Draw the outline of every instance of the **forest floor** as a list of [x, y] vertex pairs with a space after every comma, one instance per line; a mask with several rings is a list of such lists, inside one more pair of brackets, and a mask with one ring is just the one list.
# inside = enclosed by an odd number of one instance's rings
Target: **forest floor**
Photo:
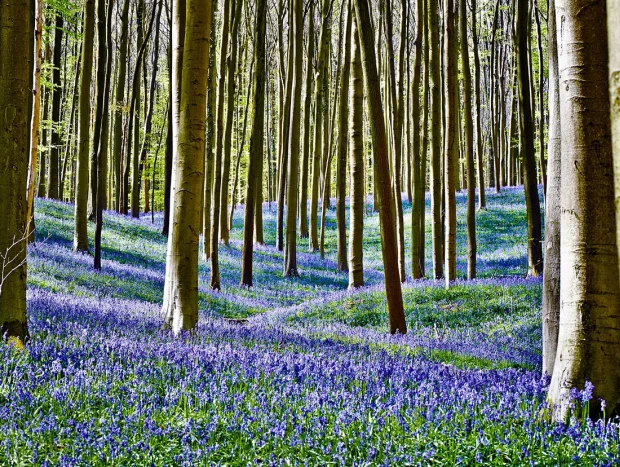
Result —
[[[160, 234], [162, 215], [136, 220], [106, 212], [103, 237], [103, 271], [93, 272], [91, 257], [72, 252], [73, 208], [68, 204], [37, 200], [36, 215], [39, 243], [31, 246], [28, 269], [28, 312], [32, 340], [25, 349], [0, 344], [0, 465], [474, 465], [616, 465], [620, 460], [620, 427], [617, 422], [590, 421], [579, 416], [590, 395], [574, 394], [575, 416], [565, 424], [551, 423], [545, 397], [549, 378], [541, 378], [541, 280], [526, 278], [526, 216], [522, 188], [510, 188], [497, 195], [487, 192], [487, 211], [477, 212], [478, 281], [460, 281], [446, 292], [442, 280], [407, 281], [403, 290], [409, 333], [403, 337], [388, 335], [377, 215], [365, 218], [364, 253], [366, 287], [347, 292], [348, 275], [336, 271], [334, 210], [328, 212], [325, 259], [307, 252], [307, 240], [298, 239], [300, 278], [282, 278], [282, 254], [274, 248], [275, 204], [263, 208], [267, 246], [255, 250], [253, 289], [240, 287], [242, 211], [237, 208], [230, 246], [220, 246], [222, 293], [209, 290], [209, 264], [200, 263], [200, 321], [197, 333], [175, 338], [162, 329], [161, 305], [164, 281], [166, 241]], [[458, 277], [466, 277], [465, 194], [458, 194]], [[406, 233], [410, 224], [410, 205], [405, 203]], [[245, 325], [221, 318], [247, 318]], [[430, 232], [430, 207], [427, 199], [427, 232]], [[433, 266], [426, 262], [428, 277]]]

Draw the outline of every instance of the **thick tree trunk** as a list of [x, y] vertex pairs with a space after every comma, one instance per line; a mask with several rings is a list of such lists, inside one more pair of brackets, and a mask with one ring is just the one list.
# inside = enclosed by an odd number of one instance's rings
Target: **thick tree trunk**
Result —
[[519, 100], [522, 156], [523, 158], [524, 186], [528, 223], [527, 229], [528, 239], [528, 275], [537, 276], [541, 274], [543, 269], [541, 225], [541, 216], [536, 174], [536, 168], [534, 142], [534, 135], [528, 66], [528, 37], [527, 33], [528, 13], [528, 0], [517, 0], [517, 16], [515, 41], [517, 46], [517, 69], [519, 85]]
[[30, 0], [6, 0], [0, 4], [0, 36], [1, 40], [0, 69], [0, 106], [3, 116], [0, 126], [0, 158], [3, 162], [0, 166], [0, 216], [2, 223], [0, 230], [0, 251], [2, 264], [9, 266], [7, 270], [3, 270], [0, 280], [0, 336], [8, 338], [14, 337], [24, 341], [29, 338], [26, 316], [26, 273], [27, 204], [26, 189], [29, 154], [29, 101], [31, 73], [30, 63], [32, 40], [25, 40], [34, 32], [30, 30], [31, 4]]
[[175, 152], [172, 192], [171, 230], [168, 244], [163, 309], [165, 316], [165, 324], [172, 328], [173, 333], [192, 330], [198, 325], [198, 258], [201, 208], [200, 201], [204, 187], [204, 162], [206, 118], [207, 68], [209, 61], [209, 43], [212, 9], [212, 0], [187, 0], [183, 63], [177, 150]]
[[561, 259], [561, 305], [558, 346], [549, 394], [556, 419], [563, 420], [568, 416], [570, 399], [562, 396], [572, 387], [582, 388], [589, 381], [594, 387], [589, 406], [591, 416], [598, 417], [602, 414], [601, 399], [605, 400], [607, 417], [620, 414], [620, 290], [614, 204], [614, 189], [609, 94], [607, 32], [605, 2], [559, 0], [556, 4], [556, 19], [561, 19], [558, 29], [558, 63], [562, 129]]
[[364, 188], [364, 158], [363, 131], [363, 105], [364, 101], [363, 88], [363, 76], [359, 35], [356, 17], [352, 14], [351, 46], [352, 44], [350, 91], [349, 140], [350, 144], [349, 153], [351, 186], [350, 203], [349, 279], [349, 288], [355, 288], [364, 286], [363, 261], [364, 208], [365, 203]]
[[256, 68], [253, 87], [253, 106], [252, 113], [253, 117], [252, 132], [250, 140], [250, 156], [247, 177], [246, 197], [244, 219], [244, 238], [242, 256], [242, 263], [241, 284], [249, 287], [253, 285], [252, 276], [254, 221], [256, 206], [255, 197], [257, 193], [259, 171], [257, 166], [263, 162], [264, 125], [265, 95], [264, 91], [265, 87], [266, 49], [266, 22], [267, 0], [257, 0], [256, 11], [256, 33], [255, 52]]
[[393, 187], [390, 179], [389, 166], [388, 144], [385, 128], [385, 123], [375, 56], [373, 31], [370, 19], [368, 0], [354, 0], [356, 17], [359, 28], [359, 35], [363, 65], [363, 72], [367, 97], [368, 108], [373, 140], [374, 160], [377, 168], [378, 182], [380, 229], [381, 233], [385, 283], [390, 327], [390, 332], [405, 334], [407, 330], [403, 306], [395, 228], [395, 212], [393, 194]]
[[543, 270], [543, 300], [542, 304], [543, 314], [543, 374], [551, 375], [554, 367], [557, 347], [561, 303], [560, 302], [560, 248], [561, 184], [561, 136], [559, 84], [555, 0], [549, 1], [548, 21], [549, 81], [549, 124], [548, 147], [548, 172], [547, 191], [545, 199], [545, 258]]
[[94, 41], [95, 0], [85, 0], [84, 23], [82, 41], [82, 70], [80, 80], [78, 144], [76, 184], [75, 219], [74, 242], [73, 246], [75, 251], [89, 252], [87, 222], [89, 175], [90, 120], [90, 89], [92, 78], [92, 72]]

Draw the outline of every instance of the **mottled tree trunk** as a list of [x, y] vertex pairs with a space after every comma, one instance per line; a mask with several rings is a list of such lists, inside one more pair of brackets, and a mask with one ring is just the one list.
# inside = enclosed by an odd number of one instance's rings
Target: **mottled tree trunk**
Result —
[[33, 32], [30, 28], [31, 0], [6, 0], [0, 4], [0, 44], [2, 52], [0, 56], [0, 106], [3, 118], [0, 127], [0, 158], [3, 162], [0, 166], [0, 216], [2, 223], [0, 230], [0, 253], [4, 256], [3, 265], [11, 260], [16, 269], [7, 275], [8, 271], [4, 271], [0, 280], [0, 336], [9, 338], [14, 337], [25, 340], [29, 337], [26, 316], [26, 282], [27, 272], [26, 263], [27, 207], [26, 188], [29, 152], [29, 101], [31, 72], [30, 63], [32, 41], [28, 39]]
[[587, 380], [594, 385], [593, 398], [590, 402], [590, 416], [601, 416], [600, 399], [604, 399], [607, 407], [606, 415], [612, 416], [620, 414], [620, 292], [614, 199], [613, 160], [611, 139], [606, 12], [605, 2], [558, 0], [555, 7], [558, 24], [558, 60], [562, 137], [561, 248], [561, 305], [558, 346], [549, 393], [556, 419], [563, 420], [568, 416], [570, 399], [561, 397], [572, 387], [582, 388]]
[[168, 244], [163, 309], [166, 325], [171, 327], [174, 334], [195, 329], [198, 321], [198, 264], [201, 206], [200, 200], [204, 186], [204, 162], [206, 115], [207, 72], [206, 68], [209, 62], [209, 43], [212, 9], [210, 0], [187, 0], [183, 63], [177, 150], [175, 154], [172, 190], [171, 231]]

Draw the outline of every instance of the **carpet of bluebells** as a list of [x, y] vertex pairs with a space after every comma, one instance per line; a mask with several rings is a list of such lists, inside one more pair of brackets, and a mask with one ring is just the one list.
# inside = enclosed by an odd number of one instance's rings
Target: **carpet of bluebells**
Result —
[[[565, 424], [551, 423], [545, 398], [549, 379], [541, 377], [541, 280], [524, 278], [526, 267], [525, 214], [522, 189], [506, 189], [499, 195], [488, 193], [488, 211], [477, 213], [480, 279], [469, 283], [461, 279], [450, 291], [431, 279], [406, 284], [403, 292], [409, 332], [406, 336], [389, 336], [383, 291], [377, 215], [368, 214], [365, 233], [365, 288], [347, 292], [347, 275], [336, 272], [334, 211], [328, 211], [326, 259], [307, 252], [300, 238], [300, 279], [282, 278], [282, 255], [273, 247], [275, 207], [264, 206], [267, 245], [256, 250], [254, 289], [240, 288], [241, 210], [237, 209], [230, 247], [220, 246], [223, 292], [209, 290], [209, 265], [200, 262], [200, 323], [197, 333], [175, 338], [162, 329], [161, 305], [165, 267], [165, 239], [160, 236], [161, 216], [134, 220], [106, 212], [102, 272], [93, 272], [91, 257], [71, 252], [73, 225], [71, 205], [38, 200], [36, 210], [39, 243], [30, 247], [28, 305], [31, 342], [24, 348], [17, 344], [0, 344], [0, 465], [157, 465], [356, 465], [617, 465], [620, 460], [620, 428], [617, 421], [592, 421], [575, 415]], [[459, 195], [459, 277], [466, 273], [465, 196]], [[571, 394], [576, 415], [588, 404], [592, 388]], [[411, 207], [405, 202], [407, 222]]]

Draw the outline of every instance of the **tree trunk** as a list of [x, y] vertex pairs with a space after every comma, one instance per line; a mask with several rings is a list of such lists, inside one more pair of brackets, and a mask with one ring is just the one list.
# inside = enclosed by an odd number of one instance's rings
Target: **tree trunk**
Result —
[[288, 277], [294, 277], [298, 276], [296, 251], [297, 247], [297, 221], [300, 137], [301, 107], [301, 90], [303, 86], [303, 34], [304, 30], [303, 19], [303, 12], [304, 4], [303, 0], [291, 0], [290, 5], [292, 12], [293, 25], [290, 32], [293, 36], [294, 49], [290, 49], [289, 53], [294, 53], [293, 60], [294, 64], [293, 73], [292, 103], [292, 114], [290, 123], [289, 142], [288, 182], [287, 193], [286, 240], [286, 248], [284, 262], [284, 275]]
[[[337, 269], [340, 271], [348, 271], [348, 267], [346, 233], [346, 203], [347, 147], [347, 130], [349, 107], [349, 85], [351, 61], [351, 29], [352, 13], [350, 3], [347, 7], [347, 11], [344, 41], [344, 53], [343, 58], [340, 84], [339, 107], [339, 123], [338, 134], [339, 138], [338, 147], [337, 170], [336, 188], [337, 198], [336, 210], [337, 230]], [[363, 179], [363, 172], [357, 176]]]
[[614, 190], [609, 93], [607, 32], [605, 2], [570, 1], [560, 0], [556, 4], [556, 18], [562, 20], [558, 32], [558, 57], [560, 104], [562, 118], [561, 264], [561, 306], [557, 354], [549, 393], [556, 419], [564, 421], [569, 414], [570, 399], [561, 395], [574, 387], [580, 388], [589, 381], [594, 387], [589, 406], [591, 416], [598, 417], [602, 415], [600, 399], [606, 400], [606, 415], [612, 417], [620, 413], [620, 291], [614, 203]]
[[373, 31], [370, 19], [368, 0], [354, 0], [356, 17], [359, 28], [359, 35], [367, 100], [373, 140], [374, 160], [377, 168], [378, 182], [380, 228], [382, 243], [382, 252], [384, 267], [384, 275], [390, 326], [390, 333], [403, 333], [407, 331], [403, 306], [395, 228], [395, 212], [393, 194], [393, 187], [390, 179], [389, 166], [388, 143], [386, 136], [384, 115], [376, 64]]
[[76, 186], [74, 246], [75, 251], [89, 252], [87, 221], [89, 177], [90, 116], [91, 107], [90, 102], [90, 89], [92, 78], [92, 72], [94, 41], [95, 0], [85, 0], [84, 23], [82, 41], [82, 70], [80, 79], [78, 148], [76, 173]]
[[27, 205], [26, 224], [29, 236], [33, 230], [34, 224], [33, 211], [34, 213], [34, 201], [38, 152], [41, 102], [41, 71], [42, 53], [43, 11], [42, 0], [37, 0], [36, 5], [35, 18], [34, 45], [33, 88], [32, 116], [31, 118], [29, 138], [29, 163], [27, 177]]
[[228, 48], [228, 38], [230, 11], [230, 0], [225, 0], [223, 7], [221, 42], [219, 70], [217, 110], [216, 147], [214, 162], [213, 208], [211, 230], [211, 288], [215, 290], [220, 290], [219, 253], [220, 200], [222, 186], [222, 160], [223, 144], [224, 122], [224, 90], [226, 75], [226, 56]]
[[438, 0], [428, 0], [429, 39], [430, 59], [431, 104], [432, 108], [431, 113], [431, 195], [433, 264], [435, 280], [443, 278], [443, 261], [442, 202], [441, 159], [441, 95], [440, 60], [438, 16]]
[[517, 0], [517, 16], [515, 41], [517, 46], [517, 69], [519, 85], [519, 100], [522, 156], [524, 169], [524, 186], [528, 223], [527, 229], [528, 239], [528, 275], [537, 276], [541, 274], [543, 269], [541, 234], [541, 217], [536, 175], [536, 168], [534, 142], [534, 134], [530, 90], [528, 56], [528, 44], [527, 25], [529, 17], [528, 12], [528, 0]]
[[10, 271], [3, 271], [0, 280], [0, 336], [7, 338], [15, 337], [23, 341], [29, 338], [26, 316], [26, 285], [27, 271], [26, 264], [27, 204], [26, 189], [29, 153], [29, 101], [31, 73], [30, 62], [32, 41], [26, 39], [33, 33], [30, 29], [31, 5], [30, 0], [7, 0], [0, 4], [0, 37], [2, 37], [2, 53], [0, 57], [0, 107], [3, 111], [3, 118], [0, 127], [0, 158], [3, 162], [0, 167], [0, 217], [2, 221], [0, 232], [0, 254], [3, 255], [2, 262]]
[[350, 203], [349, 279], [349, 289], [364, 286], [363, 263], [363, 247], [364, 213], [365, 198], [364, 193], [364, 156], [363, 133], [363, 105], [364, 101], [363, 88], [363, 76], [359, 36], [359, 32], [355, 15], [352, 15], [351, 43], [352, 47], [350, 91], [350, 111], [349, 120], [350, 144], [349, 153], [351, 186]]
[[256, 195], [258, 184], [258, 166], [263, 164], [264, 125], [265, 96], [264, 91], [265, 87], [266, 49], [266, 18], [267, 4], [266, 0], [257, 0], [256, 9], [256, 25], [255, 50], [256, 70], [254, 75], [253, 104], [252, 113], [253, 117], [252, 132], [250, 140], [250, 152], [247, 176], [246, 197], [244, 217], [244, 238], [242, 254], [242, 265], [241, 284], [249, 287], [253, 286], [252, 277], [254, 222], [256, 203], [254, 199]]
[[229, 224], [228, 213], [230, 168], [232, 147], [232, 136], [235, 88], [235, 70], [237, 62], [237, 40], [243, 0], [236, 0], [233, 3], [233, 11], [232, 26], [230, 32], [230, 55], [227, 59], [227, 70], [228, 74], [227, 79], [227, 107], [226, 123], [224, 131], [224, 141], [221, 174], [220, 207], [220, 239], [225, 245], [229, 245]]
[[310, 208], [310, 231], [309, 248], [312, 253], [320, 249], [318, 233], [318, 209], [319, 191], [321, 171], [321, 165], [325, 156], [323, 145], [324, 108], [325, 96], [326, 65], [328, 52], [328, 47], [327, 38], [329, 35], [329, 18], [331, 14], [331, 4], [329, 0], [323, 0], [322, 11], [322, 19], [317, 70], [317, 75], [315, 93], [315, 111], [313, 153], [313, 169]]
[[116, 106], [114, 114], [113, 153], [113, 157], [115, 184], [114, 188], [115, 198], [115, 210], [120, 213], [121, 211], [121, 196], [120, 189], [121, 185], [122, 159], [123, 119], [123, 109], [125, 105], [125, 88], [127, 64], [128, 40], [128, 25], [130, 0], [124, 0], [121, 13], [120, 38], [117, 79], [116, 98]]
[[211, 255], [211, 228], [212, 222], [211, 211], [216, 201], [214, 198], [214, 153], [215, 141], [216, 87], [216, 48], [217, 44], [215, 15], [218, 2], [212, 3], [213, 9], [210, 36], [210, 44], [208, 80], [207, 105], [206, 137], [205, 146], [205, 178], [203, 216], [203, 260], [207, 261]]
[[424, 264], [424, 256], [420, 257], [420, 245], [424, 240], [421, 227], [421, 220], [424, 208], [424, 183], [425, 175], [421, 172], [421, 159], [427, 157], [425, 153], [420, 154], [420, 138], [421, 132], [426, 130], [422, 126], [420, 119], [420, 92], [424, 14], [424, 0], [417, 0], [416, 5], [415, 17], [416, 31], [414, 46], [413, 80], [410, 93], [412, 97], [411, 110], [411, 119], [413, 123], [413, 132], [411, 141], [412, 163], [412, 168], [411, 172], [412, 178], [413, 193], [411, 217], [412, 221], [412, 234], [411, 241], [412, 255], [411, 260], [412, 270], [411, 274], [413, 279], [419, 279], [423, 277]]
[[59, 171], [60, 135], [58, 129], [61, 124], [61, 99], [62, 95], [61, 68], [62, 42], [64, 21], [61, 14], [56, 14], [53, 55], [52, 88], [52, 118], [51, 145], [48, 169], [48, 176], [47, 197], [51, 199], [58, 199], [59, 191]]
[[477, 248], [476, 241], [475, 206], [475, 181], [473, 125], [471, 102], [472, 79], [469, 58], [469, 51], [467, 33], [467, 0], [460, 0], [460, 36], [461, 58], [463, 77], [463, 101], [464, 146], [466, 163], [467, 183], [467, 226], [468, 248], [468, 279], [471, 280], [476, 277], [476, 256]]
[[[173, 333], [192, 330], [198, 325], [198, 258], [201, 208], [200, 201], [204, 187], [204, 162], [206, 115], [207, 74], [205, 67], [209, 62], [209, 43], [212, 9], [212, 0], [186, 0], [183, 69], [181, 74], [180, 113], [177, 150], [175, 152], [172, 192], [171, 230], [168, 244], [163, 309], [166, 325], [172, 328]], [[173, 21], [178, 21], [176, 14]]]
[[314, 71], [313, 67], [314, 51], [314, 1], [311, 1], [309, 6], [308, 15], [308, 43], [307, 47], [308, 53], [306, 65], [306, 77], [304, 107], [304, 121], [303, 148], [301, 174], [300, 201], [299, 206], [300, 213], [299, 230], [299, 236], [302, 238], [308, 238], [309, 234], [308, 227], [308, 193], [309, 171], [310, 147], [311, 140], [310, 127], [312, 100]]
[[474, 70], [475, 118], [476, 130], [475, 134], [476, 142], [476, 158], [478, 181], [478, 188], [479, 194], [478, 205], [478, 209], [482, 210], [486, 209], [485, 185], [484, 178], [483, 145], [483, 138], [481, 124], [482, 115], [481, 105], [480, 66], [479, 49], [477, 27], [477, 17], [476, 0], [471, 0], [472, 22], [472, 36], [474, 60]]
[[554, 367], [558, 340], [558, 331], [560, 315], [560, 257], [561, 175], [561, 143], [560, 102], [558, 77], [558, 57], [555, 0], [550, 0], [548, 15], [549, 86], [548, 180], [545, 201], [545, 258], [543, 270], [543, 299], [542, 303], [543, 315], [543, 374], [551, 375]]
[[112, 55], [108, 50], [111, 46], [111, 18], [113, 10], [113, 0], [110, 0], [106, 17], [106, 0], [98, 0], [98, 41], [99, 45], [97, 79], [97, 102], [95, 132], [96, 165], [97, 169], [96, 216], [94, 263], [95, 270], [101, 270], [101, 248], [103, 213], [107, 183], [106, 171], [108, 140], [108, 122], [109, 100], [112, 63]]
[[446, 125], [444, 139], [445, 216], [445, 255], [446, 289], [456, 278], [456, 198], [455, 175], [458, 171], [458, 142], [457, 138], [458, 126], [458, 117], [456, 97], [457, 76], [458, 72], [456, 52], [457, 38], [455, 28], [455, 20], [456, 16], [454, 0], [444, 0], [444, 77], [445, 115]]

